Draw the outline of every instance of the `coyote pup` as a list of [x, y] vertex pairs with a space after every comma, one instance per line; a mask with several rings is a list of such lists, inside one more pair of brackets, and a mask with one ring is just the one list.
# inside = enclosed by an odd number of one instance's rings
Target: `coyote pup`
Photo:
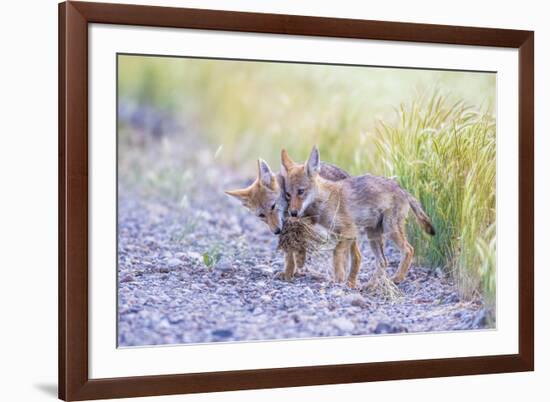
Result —
[[[267, 224], [272, 232], [277, 235], [281, 233], [283, 223], [287, 216], [287, 210], [288, 204], [284, 194], [284, 180], [281, 174], [274, 174], [265, 160], [258, 159], [258, 174], [256, 179], [249, 187], [242, 189], [226, 191], [227, 194], [236, 198], [255, 215]], [[285, 270], [282, 277], [286, 280], [291, 280], [297, 268], [301, 269], [304, 265], [306, 260], [306, 252], [296, 252], [285, 254]], [[348, 173], [336, 166], [326, 163], [321, 163], [319, 167], [319, 175], [328, 181], [336, 181], [351, 177]], [[304, 209], [302, 216], [311, 217], [310, 210]], [[312, 217], [313, 223], [315, 223], [315, 217]]]
[[400, 250], [402, 255], [398, 270], [392, 280], [397, 284], [404, 279], [411, 264], [415, 249], [406, 240], [405, 223], [410, 207], [415, 215], [420, 226], [430, 235], [434, 235], [435, 231], [431, 222], [418, 201], [393, 180], [368, 174], [361, 176], [351, 177], [335, 182], [328, 181], [319, 175], [321, 163], [318, 149], [314, 146], [306, 164], [295, 164], [284, 149], [281, 154], [281, 172], [284, 178], [285, 195], [289, 203], [289, 212], [291, 216], [303, 216], [304, 212], [317, 216], [318, 223], [337, 234], [339, 239], [333, 253], [333, 267], [336, 281], [343, 282], [350, 255], [352, 264], [347, 284], [354, 288], [357, 284], [357, 276], [360, 268], [361, 254], [355, 251], [353, 245], [358, 237], [359, 231], [365, 229], [378, 269], [387, 268], [387, 261], [384, 255], [384, 241], [386, 236], [392, 239]]

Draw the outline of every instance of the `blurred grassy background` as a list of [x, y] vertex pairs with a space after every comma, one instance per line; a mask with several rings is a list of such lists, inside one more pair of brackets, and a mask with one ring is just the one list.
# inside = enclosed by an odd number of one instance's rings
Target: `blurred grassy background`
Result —
[[438, 233], [434, 240], [427, 239], [413, 222], [409, 224], [409, 232], [419, 260], [431, 266], [442, 268], [454, 277], [465, 298], [482, 293], [488, 306], [494, 306], [496, 258], [495, 201], [496, 181], [495, 74], [462, 72], [360, 67], [133, 56], [119, 56], [119, 102], [155, 108], [168, 115], [177, 117], [197, 128], [219, 153], [219, 162], [254, 174], [256, 158], [260, 156], [277, 169], [281, 147], [287, 148], [294, 159], [300, 161], [306, 158], [313, 144], [319, 145], [322, 159], [336, 164], [353, 174], [370, 173], [395, 177], [408, 190], [420, 199], [434, 222]]

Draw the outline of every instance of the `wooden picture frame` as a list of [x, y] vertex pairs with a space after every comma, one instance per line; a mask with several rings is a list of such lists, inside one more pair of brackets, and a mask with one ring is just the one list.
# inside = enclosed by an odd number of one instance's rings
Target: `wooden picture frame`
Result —
[[[534, 63], [534, 32], [527, 31], [328, 18], [129, 5], [73, 2], [59, 4], [59, 398], [66, 400], [77, 400], [284, 387], [495, 373], [530, 371], [534, 369]], [[98, 379], [90, 379], [88, 372], [88, 169], [88, 25], [92, 23], [199, 29], [332, 37], [515, 48], [519, 50], [519, 229], [519, 347], [519, 354], [390, 362], [268, 369], [239, 371]]]

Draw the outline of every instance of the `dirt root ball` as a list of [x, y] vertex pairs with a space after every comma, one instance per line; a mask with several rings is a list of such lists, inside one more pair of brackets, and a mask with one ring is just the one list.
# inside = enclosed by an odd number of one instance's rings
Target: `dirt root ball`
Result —
[[301, 218], [289, 217], [284, 224], [279, 239], [278, 249], [286, 253], [293, 252], [312, 252], [319, 251], [330, 245], [334, 239], [326, 232], [321, 230], [321, 228], [311, 223], [311, 219], [307, 218]]

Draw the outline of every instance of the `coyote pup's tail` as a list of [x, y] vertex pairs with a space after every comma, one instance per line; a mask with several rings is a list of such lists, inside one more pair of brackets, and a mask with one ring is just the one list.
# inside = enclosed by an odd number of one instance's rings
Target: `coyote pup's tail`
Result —
[[423, 209], [419, 201], [413, 196], [407, 192], [408, 201], [411, 208], [416, 217], [419, 224], [425, 231], [427, 233], [434, 236], [436, 232], [430, 219]]

